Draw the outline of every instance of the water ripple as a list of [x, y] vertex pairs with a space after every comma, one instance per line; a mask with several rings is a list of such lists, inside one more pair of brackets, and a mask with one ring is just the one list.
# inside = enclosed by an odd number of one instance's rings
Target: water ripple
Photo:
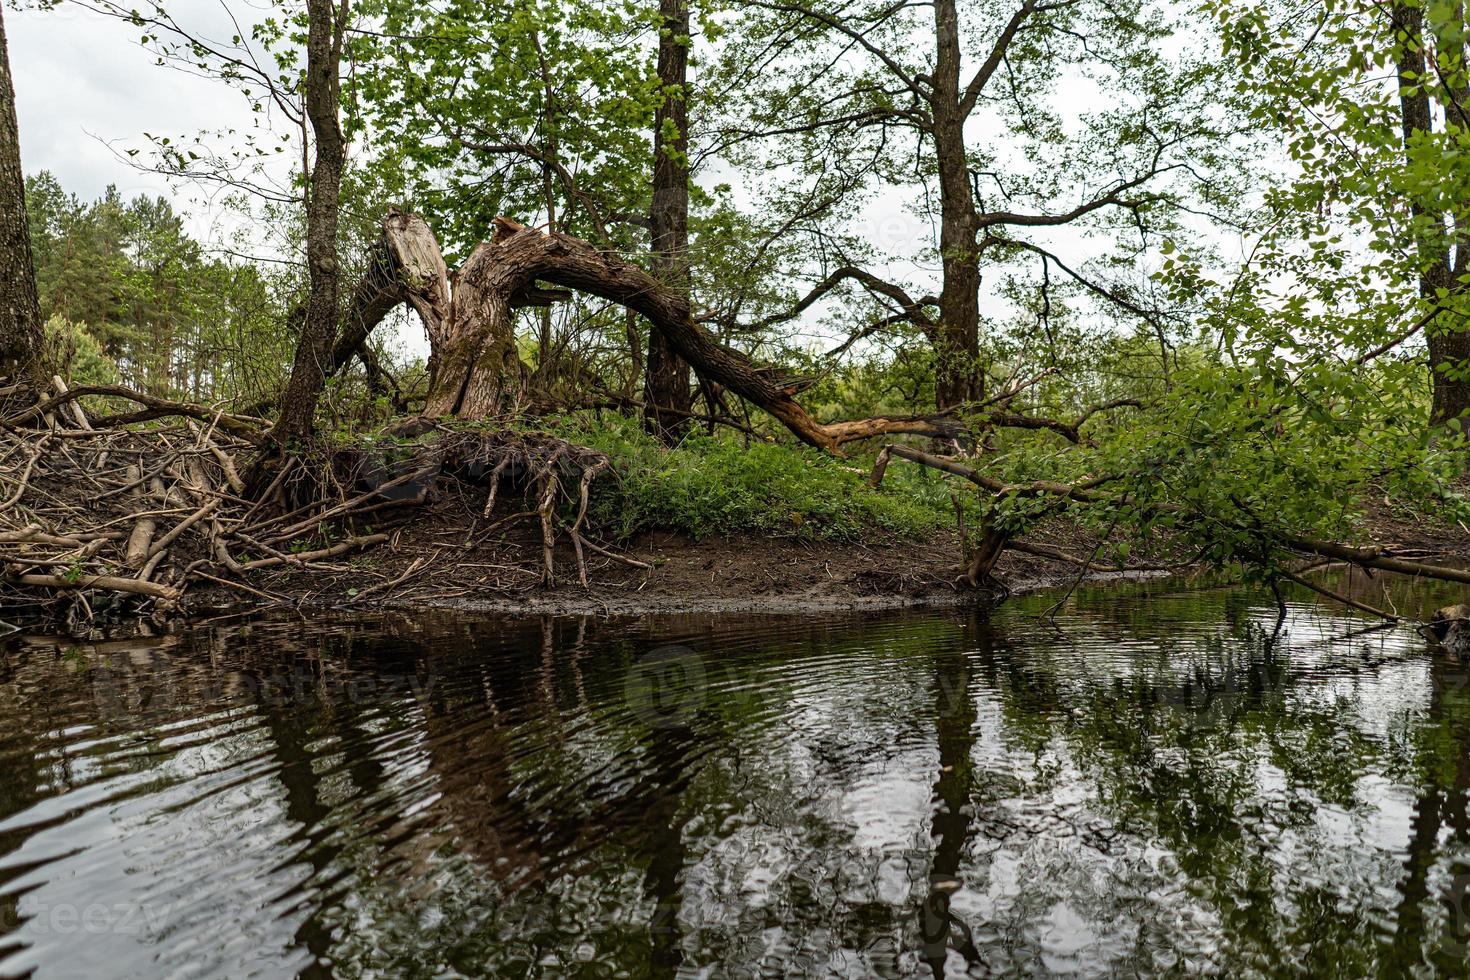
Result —
[[[90, 647], [42, 637], [9, 638], [0, 669], [0, 975], [141, 977], [820, 974], [833, 976], [1453, 973], [1470, 950], [1470, 678], [1464, 668], [1432, 658], [1409, 630], [1364, 631], [1365, 621], [1297, 595], [1279, 632], [1272, 600], [1246, 591], [1162, 586], [1019, 601], [992, 616], [958, 613], [836, 617], [681, 617], [608, 620], [379, 615], [318, 621], [233, 619], [162, 640]], [[1404, 586], [1399, 608], [1440, 600]]]

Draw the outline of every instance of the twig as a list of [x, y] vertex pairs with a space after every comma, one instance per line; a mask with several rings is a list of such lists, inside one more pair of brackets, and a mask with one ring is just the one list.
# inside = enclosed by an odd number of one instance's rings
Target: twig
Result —
[[355, 549], [367, 548], [387, 540], [390, 535], [380, 533], [364, 536], [353, 537], [327, 548], [291, 555], [281, 555], [239, 563], [239, 567], [245, 571], [269, 567], [290, 562], [305, 563], [342, 554]]
[[175, 588], [137, 579], [103, 575], [81, 576], [74, 579], [55, 575], [26, 574], [7, 579], [16, 584], [62, 590], [74, 590], [96, 588], [126, 593], [137, 594], [175, 602], [182, 597], [182, 590]]
[[1283, 577], [1328, 598], [1354, 609], [1379, 617], [1391, 623], [1398, 623], [1403, 622], [1405, 618], [1379, 609], [1335, 592], [1294, 573], [1286, 570], [1280, 570], [1279, 574]]

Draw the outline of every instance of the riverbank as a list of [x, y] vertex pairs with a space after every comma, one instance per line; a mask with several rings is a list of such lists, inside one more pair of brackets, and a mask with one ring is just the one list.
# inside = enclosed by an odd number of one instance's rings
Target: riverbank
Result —
[[[387, 541], [341, 564], [281, 565], [252, 574], [243, 590], [239, 583], [192, 589], [186, 607], [193, 612], [247, 603], [294, 608], [445, 608], [518, 614], [619, 614], [725, 612], [812, 612], [993, 605], [1011, 596], [1040, 590], [1204, 573], [1206, 569], [1161, 539], [1145, 553], [1135, 552], [1127, 567], [1115, 566], [1095, 535], [1063, 518], [1047, 522], [1011, 544], [997, 564], [994, 583], [974, 589], [964, 581], [958, 532], [944, 529], [922, 538], [875, 528], [856, 538], [844, 540], [754, 533], [694, 537], [679, 531], [648, 531], [605, 553], [583, 551], [588, 582], [581, 583], [573, 543], [559, 538], [553, 549], [554, 585], [545, 585], [543, 541], [528, 525], [516, 525], [504, 533], [484, 534], [455, 507], [421, 509], [414, 520], [393, 531]], [[1378, 508], [1364, 524], [1364, 534], [1402, 557], [1470, 567], [1470, 531], [1455, 523]]]
[[[141, 430], [78, 413], [73, 428], [48, 415], [47, 429], [0, 432], [0, 449], [11, 458], [10, 499], [0, 507], [0, 555], [6, 564], [0, 618], [9, 623], [42, 623], [81, 637], [169, 627], [170, 620], [230, 608], [445, 608], [515, 613], [798, 612], [994, 604], [1009, 594], [1038, 588], [1197, 571], [1209, 563], [1184, 548], [1188, 534], [1166, 522], [1145, 533], [1060, 508], [1015, 535], [982, 534], [985, 493], [920, 466], [881, 467], [784, 446], [695, 439], [667, 450], [630, 423], [577, 433], [435, 428], [416, 435], [321, 445], [266, 471], [263, 491], [247, 489], [245, 477], [260, 453], [250, 421], [189, 408], [183, 422]], [[1292, 539], [1301, 563], [1341, 560], [1374, 566], [1427, 574], [1467, 581], [1470, 533], [1460, 522], [1391, 511], [1384, 503], [1342, 543]], [[962, 539], [988, 560], [969, 561]]]
[[1186, 562], [1140, 561], [1125, 569], [1089, 559], [1098, 543], [1078, 529], [1058, 522], [1030, 535], [1019, 547], [1056, 552], [1057, 558], [1009, 549], [998, 564], [995, 583], [974, 589], [964, 581], [958, 533], [946, 530], [922, 539], [876, 529], [852, 541], [743, 533], [696, 538], [675, 531], [643, 533], [607, 555], [586, 552], [587, 584], [579, 582], [575, 550], [569, 542], [559, 541], [554, 550], [555, 585], [542, 581], [542, 542], [527, 531], [481, 540], [468, 527], [432, 510], [384, 543], [344, 565], [309, 568], [283, 566], [250, 577], [248, 594], [237, 585], [191, 589], [188, 606], [194, 612], [247, 602], [302, 608], [445, 608], [525, 614], [618, 614], [718, 612], [811, 612], [992, 605], [1013, 594], [1083, 582], [1125, 581], [1196, 570]]
[[[738, 535], [695, 539], [675, 531], [643, 534], [618, 551], [619, 559], [589, 555], [587, 585], [578, 582], [572, 547], [557, 547], [556, 560], [567, 578], [549, 587], [540, 580], [541, 543], [528, 537], [464, 546], [463, 529], [426, 527], [388, 543], [337, 572], [287, 568], [251, 580], [258, 601], [306, 607], [445, 607], [514, 613], [805, 612], [992, 604], [1008, 592], [1064, 584], [1082, 575], [1090, 581], [1155, 572], [1080, 568], [1064, 562], [1009, 552], [1000, 566], [1006, 588], [971, 588], [963, 581], [957, 536], [949, 532], [923, 542], [879, 531], [856, 542]], [[238, 589], [220, 587], [199, 591], [190, 598], [193, 609], [237, 602], [244, 597]]]

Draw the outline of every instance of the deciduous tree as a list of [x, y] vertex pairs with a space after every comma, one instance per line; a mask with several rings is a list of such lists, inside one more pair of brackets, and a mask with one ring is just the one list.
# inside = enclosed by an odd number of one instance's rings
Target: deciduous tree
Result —
[[309, 294], [291, 373], [280, 402], [279, 413], [270, 437], [279, 445], [308, 434], [313, 426], [316, 407], [330, 366], [338, 329], [340, 284], [338, 248], [339, 200], [347, 146], [340, 120], [340, 70], [348, 13], [347, 0], [336, 7], [331, 0], [307, 0], [308, 32], [303, 100], [314, 140], [306, 213]]
[[[814, 223], [808, 211], [849, 204], [861, 189], [919, 187], [916, 207], [938, 230], [927, 251], [939, 266], [939, 291], [931, 296], [857, 264], [831, 226], [818, 227], [812, 252], [825, 258], [818, 286], [798, 302], [804, 308], [840, 286], [856, 285], [881, 300], [889, 316], [921, 328], [934, 350], [936, 401], [943, 410], [983, 398], [986, 366], [980, 363], [981, 279], [988, 269], [1002, 275], [1024, 260], [1048, 276], [1075, 279], [1091, 297], [1144, 317], [1157, 312], [1131, 290], [1057, 258], [1044, 235], [1058, 228], [1107, 232], [1127, 261], [1146, 257], [1188, 205], [1208, 209], [1228, 202], [1230, 185], [1214, 168], [1230, 124], [1217, 99], [1219, 74], [1213, 59], [1198, 52], [1170, 55], [1186, 27], [1149, 3], [1082, 0], [1022, 0], [1017, 3], [942, 1], [921, 5], [883, 0], [834, 7], [800, 0], [756, 0], [739, 28], [739, 53], [726, 63], [735, 114], [724, 122], [725, 144], [747, 146], [752, 166], [776, 167], [833, 190], [796, 198], [796, 214], [769, 222], [784, 235], [797, 234]], [[1101, 95], [1095, 111], [1081, 107], [1084, 87]]]

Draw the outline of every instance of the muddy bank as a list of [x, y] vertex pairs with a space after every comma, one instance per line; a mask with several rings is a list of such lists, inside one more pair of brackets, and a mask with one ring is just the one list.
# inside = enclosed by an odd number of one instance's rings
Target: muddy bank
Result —
[[[251, 576], [253, 595], [236, 588], [196, 589], [187, 608], [198, 611], [253, 604], [299, 608], [443, 608], [525, 614], [622, 614], [696, 612], [814, 612], [997, 604], [1008, 596], [1045, 589], [1204, 573], [1164, 540], [1135, 554], [1130, 569], [1111, 568], [1096, 538], [1067, 521], [1056, 521], [1027, 535], [1023, 546], [1055, 556], [1008, 549], [997, 564], [997, 588], [973, 589], [964, 582], [958, 535], [945, 531], [922, 541], [876, 530], [856, 542], [759, 535], [696, 538], [664, 531], [646, 534], [606, 554], [585, 553], [588, 583], [579, 582], [572, 545], [559, 541], [555, 550], [556, 585], [542, 584], [542, 540], [526, 528], [485, 536], [453, 514], [430, 510], [393, 532], [389, 541], [342, 564], [304, 569], [289, 566]], [[1415, 516], [1377, 513], [1365, 531], [1378, 541], [1396, 541], [1399, 553], [1470, 567], [1470, 535], [1464, 528]]]
[[[615, 614], [669, 612], [806, 612], [993, 604], [1010, 594], [1056, 586], [1168, 574], [1156, 565], [1129, 570], [1092, 567], [1011, 551], [1000, 562], [997, 587], [976, 589], [964, 583], [958, 536], [949, 531], [921, 541], [878, 531], [854, 542], [751, 535], [695, 539], [683, 534], [658, 532], [642, 535], [610, 555], [586, 554], [588, 584], [580, 583], [572, 546], [560, 542], [555, 550], [557, 583], [549, 588], [541, 580], [541, 540], [523, 532], [481, 540], [465, 525], [430, 518], [399, 530], [390, 541], [335, 568], [285, 568], [251, 577], [252, 596], [236, 588], [195, 589], [188, 607], [195, 612], [252, 603], [309, 608], [446, 608], [532, 614]], [[1060, 527], [1053, 532], [1059, 550], [1080, 549], [1087, 556], [1095, 545]]]

